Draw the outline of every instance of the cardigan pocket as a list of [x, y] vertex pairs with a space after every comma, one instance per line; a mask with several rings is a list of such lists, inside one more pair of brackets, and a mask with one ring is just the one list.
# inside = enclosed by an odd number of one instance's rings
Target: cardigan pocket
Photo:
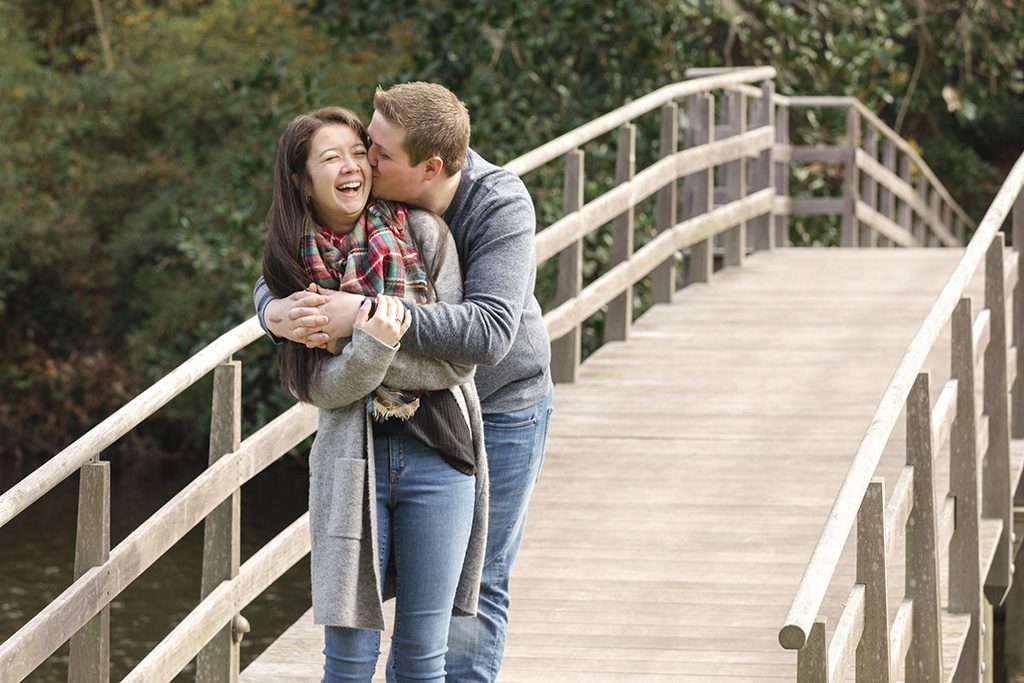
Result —
[[328, 535], [353, 539], [361, 539], [363, 534], [363, 515], [365, 494], [367, 459], [335, 458], [329, 516], [327, 530]]

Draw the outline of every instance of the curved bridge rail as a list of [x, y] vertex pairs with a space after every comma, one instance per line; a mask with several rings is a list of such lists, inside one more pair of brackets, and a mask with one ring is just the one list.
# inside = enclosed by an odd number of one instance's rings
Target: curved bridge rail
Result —
[[[1011, 453], [1011, 438], [1024, 436], [1019, 368], [1024, 361], [1020, 337], [1024, 286], [1019, 277], [1018, 252], [1004, 253], [1004, 235], [998, 231], [1011, 214], [1014, 244], [1024, 244], [1024, 155], [1017, 162], [976, 231], [963, 256], [901, 360], [879, 404], [838, 493], [778, 636], [782, 646], [798, 650], [798, 681], [842, 680], [855, 665], [858, 679], [893, 681], [904, 667], [909, 681], [977, 680], [981, 673], [983, 594], [993, 604], [1001, 604], [1011, 584], [1015, 551], [1014, 504], [1024, 460], [1020, 453]], [[818, 611], [856, 520], [857, 576], [830, 642]], [[906, 409], [907, 461], [886, 502], [884, 479], [872, 478], [901, 413]], [[920, 371], [947, 324], [951, 326], [951, 377], [932, 406], [928, 374]], [[906, 591], [890, 627], [887, 578], [897, 537], [906, 534]], [[985, 308], [975, 318], [964, 292], [974, 273], [985, 262]], [[936, 496], [934, 471], [939, 450], [949, 441], [949, 494]], [[947, 608], [941, 607], [940, 563], [946, 562], [949, 580]], [[983, 406], [975, 406], [976, 382], [984, 385]]]
[[[633, 285], [651, 274], [654, 302], [670, 302], [680, 283], [678, 268], [685, 252], [686, 282], [709, 282], [717, 259], [726, 266], [741, 265], [749, 250], [785, 246], [789, 215], [820, 211], [844, 216], [844, 245], [951, 244], [972, 223], [913, 150], [850, 98], [786, 98], [774, 94], [774, 69], [763, 67], [720, 72], [667, 86], [562, 136], [506, 165], [520, 175], [564, 156], [564, 216], [537, 234], [537, 261], [559, 256], [557, 304], [544, 318], [552, 339], [552, 370], [557, 382], [573, 381], [580, 364], [581, 324], [606, 306], [605, 340], [627, 339], [632, 321]], [[257, 324], [251, 319], [212, 343], [0, 497], [0, 527], [77, 470], [81, 472], [75, 582], [0, 646], [2, 680], [21, 681], [67, 640], [72, 640], [71, 676], [109, 679], [109, 603], [201, 520], [205, 523], [203, 574], [200, 603], [127, 677], [132, 681], [170, 680], [198, 654], [198, 680], [230, 680], [237, 675], [239, 642], [248, 625], [238, 612], [309, 551], [308, 516], [301, 517], [244, 563], [239, 563], [239, 487], [315, 430], [315, 410], [297, 405], [243, 441], [240, 437], [240, 367], [229, 356], [262, 336]], [[210, 371], [215, 370], [210, 467], [122, 542], [109, 549], [109, 463], [99, 461], [100, 452]], [[848, 106], [851, 124], [846, 148], [811, 148], [788, 145], [788, 110], [808, 106]], [[841, 199], [787, 197], [789, 164], [815, 160], [846, 164], [846, 193]], [[617, 128], [619, 133], [614, 187], [606, 193], [585, 203], [584, 145]], [[613, 225], [613, 254], [605, 274], [583, 289], [583, 237], [609, 222]], [[661, 110], [660, 160], [641, 170], [636, 170], [636, 118]], [[634, 252], [634, 222], [640, 203], [656, 194], [655, 237]], [[885, 137], [881, 162], [871, 142]], [[681, 108], [685, 108], [685, 139], [680, 141]], [[918, 174], [917, 188], [911, 188], [912, 171]]]

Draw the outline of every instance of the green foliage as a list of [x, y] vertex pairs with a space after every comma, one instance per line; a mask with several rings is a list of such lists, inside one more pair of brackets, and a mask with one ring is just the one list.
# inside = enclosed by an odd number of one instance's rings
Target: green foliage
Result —
[[[472, 111], [474, 148], [500, 164], [660, 86], [682, 79], [688, 66], [768, 64], [778, 68], [777, 90], [783, 93], [856, 95], [915, 144], [959, 201], [978, 219], [1024, 142], [1024, 16], [1011, 0], [966, 5], [935, 0], [798, 0], [639, 0], [635, 2], [540, 0], [500, 3], [477, 0], [120, 0], [103, 2], [113, 67], [104, 64], [91, 2], [0, 0], [0, 89], [0, 272], [0, 310], [6, 322], [0, 344], [0, 428], [14, 448], [53, 452], [204, 344], [251, 313], [250, 288], [260, 262], [274, 145], [284, 122], [296, 113], [331, 102], [368, 112], [374, 86], [415, 79], [439, 81], [458, 93]], [[274, 387], [273, 350], [263, 343], [245, 352], [247, 413], [258, 425], [286, 402]], [[543, 228], [562, 214], [562, 169], [552, 164], [526, 176]], [[614, 167], [614, 132], [586, 145], [587, 199], [609, 188]], [[164, 417], [167, 435], [202, 435], [208, 401], [205, 389], [196, 389]], [[795, 143], [833, 143], [846, 127], [842, 116], [814, 111], [792, 125]], [[639, 120], [637, 162], [641, 168], [658, 156], [658, 113]], [[606, 269], [611, 233], [603, 228], [587, 238], [588, 282]], [[822, 196], [837, 193], [839, 178], [797, 170], [793, 189]], [[836, 224], [811, 218], [792, 230], [798, 244], [831, 243]], [[653, 236], [653, 199], [637, 215], [637, 247]], [[538, 296], [548, 308], [553, 300], [554, 261], [538, 273]], [[597, 346], [603, 325], [600, 313], [584, 331], [585, 348]], [[636, 286], [635, 308], [648, 306], [647, 283]]]

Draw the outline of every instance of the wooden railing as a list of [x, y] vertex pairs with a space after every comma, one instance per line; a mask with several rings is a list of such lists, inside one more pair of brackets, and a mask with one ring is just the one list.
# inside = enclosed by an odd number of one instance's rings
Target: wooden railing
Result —
[[[931, 310], [907, 348], [879, 404], [837, 495], [778, 637], [784, 647], [798, 650], [798, 682], [842, 680], [854, 666], [857, 680], [894, 681], [903, 669], [908, 682], [977, 681], [981, 675], [983, 599], [999, 605], [1011, 585], [1015, 551], [1014, 502], [1024, 463], [1024, 448], [1011, 447], [1011, 438], [1024, 436], [1018, 369], [1024, 362], [1020, 337], [1024, 286], [1019, 276], [1018, 251], [1006, 252], [1000, 228], [1012, 213], [1013, 244], [1024, 244], [1024, 155], [1009, 174]], [[857, 525], [856, 579], [830, 639], [819, 611], [855, 521]], [[906, 410], [906, 463], [886, 502], [884, 480], [873, 476], [902, 410]], [[929, 375], [921, 369], [948, 324], [951, 329], [951, 374], [932, 406]], [[894, 565], [894, 548], [905, 533], [906, 589], [890, 627], [887, 575]], [[985, 265], [985, 307], [975, 317], [965, 291], [983, 261]], [[949, 442], [949, 489], [936, 492], [936, 455]], [[941, 605], [940, 576], [943, 562], [948, 572], [948, 605]], [[978, 381], [984, 388], [982, 411], [974, 402]], [[1006, 645], [1020, 654], [1019, 634]], [[932, 212], [931, 219], [942, 221], [942, 209]]]
[[[574, 130], [510, 162], [506, 167], [521, 176], [564, 157], [563, 217], [537, 234], [537, 262], [559, 256], [559, 275], [556, 306], [544, 316], [552, 340], [552, 372], [557, 382], [574, 381], [581, 361], [581, 327], [588, 317], [605, 307], [604, 341], [628, 339], [633, 316], [633, 286], [650, 274], [653, 302], [670, 302], [680, 282], [677, 271], [685, 253], [688, 283], [709, 283], [715, 264], [741, 266], [749, 251], [786, 245], [788, 215], [823, 211], [844, 215], [844, 244], [873, 244], [878, 233], [883, 244], [951, 243], [950, 233], [972, 224], [916, 153], [850, 98], [785, 98], [774, 94], [774, 69], [763, 67], [725, 71], [669, 85]], [[249, 627], [240, 610], [309, 551], [308, 515], [299, 518], [242, 565], [239, 560], [239, 487], [315, 430], [315, 409], [297, 405], [246, 439], [240, 440], [240, 367], [230, 356], [262, 336], [254, 318], [222, 336], [0, 497], [0, 527], [77, 470], [81, 472], [75, 582], [0, 646], [0, 681], [21, 681], [68, 639], [72, 640], [70, 670], [74, 680], [109, 680], [109, 633], [107, 612], [111, 601], [199, 522], [205, 521], [203, 572], [200, 603], [126, 678], [133, 681], [169, 681], [198, 654], [199, 681], [231, 681], [238, 676], [238, 643]], [[215, 373], [209, 468], [113, 549], [109, 547], [109, 463], [99, 461], [100, 452], [213, 369]], [[789, 146], [788, 108], [799, 106], [847, 106], [858, 115], [846, 148], [806, 148]], [[888, 194], [873, 196], [847, 177], [847, 194], [838, 201], [787, 197], [789, 163], [815, 159], [844, 162], [849, 176], [867, 175]], [[619, 132], [614, 188], [588, 202], [583, 199], [585, 144], [617, 128]], [[607, 272], [583, 289], [583, 238], [607, 222], [613, 225], [612, 261]], [[642, 170], [636, 169], [636, 119], [660, 109], [660, 159]], [[634, 223], [638, 204], [654, 195], [656, 236], [634, 251]], [[901, 152], [896, 175], [885, 151], [879, 168], [870, 144], [861, 149], [861, 120]], [[680, 108], [686, 109], [685, 137], [680, 141]], [[918, 188], [909, 191], [911, 166], [918, 172]]]

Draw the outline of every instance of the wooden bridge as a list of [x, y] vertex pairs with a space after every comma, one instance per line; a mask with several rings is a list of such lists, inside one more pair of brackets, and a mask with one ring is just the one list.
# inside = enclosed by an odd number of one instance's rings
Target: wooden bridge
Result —
[[[1023, 297], [1017, 254], [1003, 243], [1024, 244], [1024, 157], [1016, 164], [980, 224], [968, 218], [914, 150], [853, 98], [783, 97], [774, 93], [772, 68], [696, 73], [550, 142], [507, 165], [521, 175], [550, 173], [549, 162], [564, 158], [564, 216], [537, 234], [538, 261], [558, 256], [558, 304], [546, 314], [558, 386], [549, 442], [513, 584], [511, 627], [501, 681], [509, 683], [703, 681], [991, 681], [997, 640], [1007, 668], [1024, 672], [1024, 592], [1013, 583], [1015, 505], [1024, 461], [1024, 409], [1018, 377]], [[67, 476], [82, 471], [76, 581], [0, 647], [0, 681], [21, 681], [69, 638], [75, 680], [109, 680], [109, 602], [190, 529], [206, 520], [202, 600], [131, 673], [128, 681], [168, 681], [198, 656], [197, 677], [204, 681], [238, 679], [238, 643], [250, 626], [241, 614], [254, 597], [309, 551], [307, 515], [239, 566], [238, 487], [315, 429], [315, 411], [298, 405], [243, 441], [239, 434], [240, 369], [228, 356], [262, 335], [251, 320], [221, 337], [0, 498], [0, 527]], [[210, 468], [115, 548], [109, 549], [109, 465], [97, 457], [102, 450], [212, 369], [216, 373]], [[308, 613], [241, 674], [242, 681], [318, 681], [322, 637]], [[584, 197], [584, 150], [608, 145], [619, 149], [614, 184], [595, 199]], [[841, 109], [842, 140], [791, 145], [796, 114]], [[802, 215], [837, 215], [839, 248], [788, 247]], [[609, 224], [613, 259], [583, 288], [584, 242]], [[788, 196], [790, 184], [815, 173], [836, 179], [842, 194], [820, 197]], [[604, 344], [580, 364], [582, 325], [597, 312], [604, 315]], [[657, 160], [638, 171], [648, 116], [661, 110]], [[653, 305], [634, 321], [633, 300]]]

